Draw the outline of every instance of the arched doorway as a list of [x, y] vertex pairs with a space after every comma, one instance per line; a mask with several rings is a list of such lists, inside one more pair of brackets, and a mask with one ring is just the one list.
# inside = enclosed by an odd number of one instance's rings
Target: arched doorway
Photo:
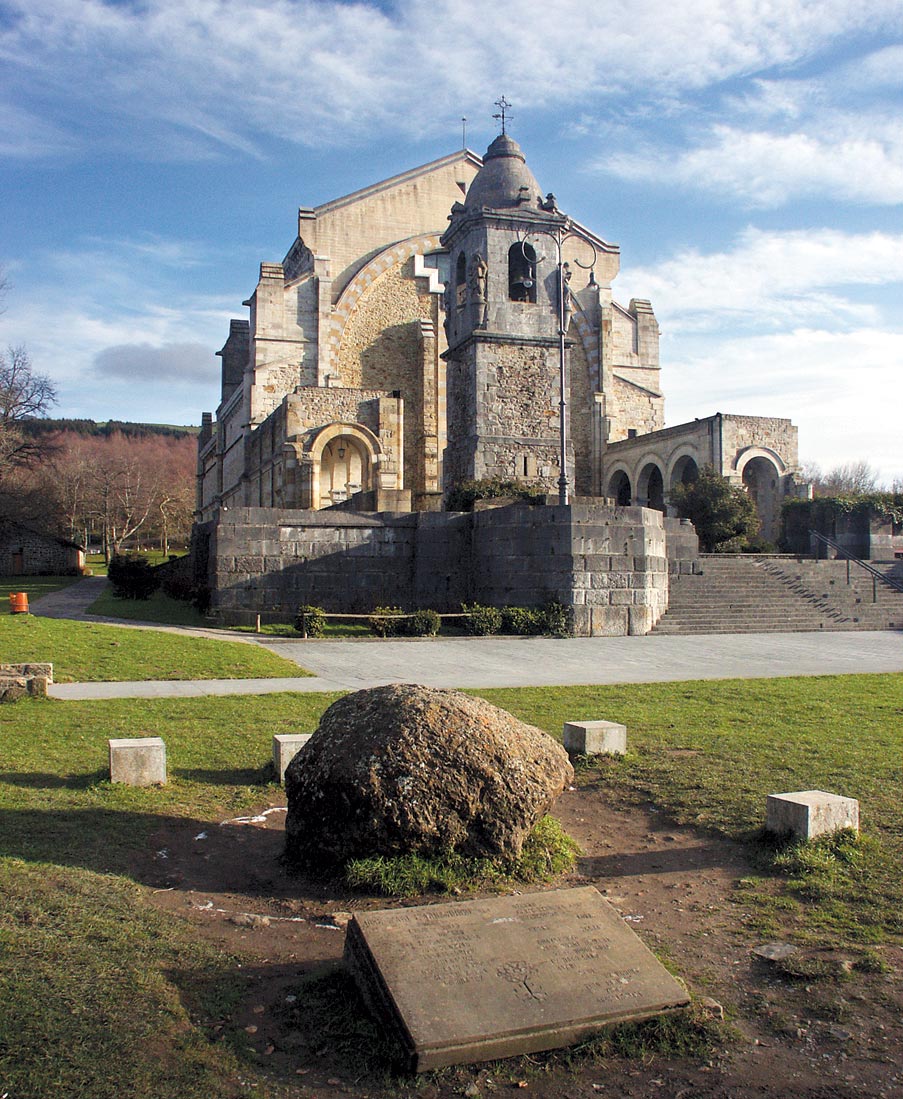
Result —
[[324, 447], [320, 459], [320, 484], [319, 489], [320, 507], [326, 507], [344, 501], [356, 493], [370, 489], [370, 466], [369, 457], [359, 440], [349, 435], [341, 435], [329, 441]]
[[611, 498], [615, 499], [617, 506], [629, 506], [631, 502], [631, 487], [628, 475], [624, 471], [620, 470], [614, 473], [610, 478], [606, 495]]
[[664, 499], [664, 479], [660, 469], [655, 463], [649, 463], [644, 467], [639, 476], [637, 486], [637, 502], [643, 506], [664, 512], [665, 508]]
[[743, 484], [756, 505], [760, 524], [759, 532], [762, 538], [770, 542], [775, 542], [779, 536], [780, 526], [781, 474], [773, 462], [765, 457], [758, 456], [749, 460], [744, 467], [742, 473]]

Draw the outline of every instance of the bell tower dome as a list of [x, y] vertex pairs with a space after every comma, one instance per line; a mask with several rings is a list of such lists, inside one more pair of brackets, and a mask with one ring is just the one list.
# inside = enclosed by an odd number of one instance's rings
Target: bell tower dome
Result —
[[[449, 252], [449, 278], [446, 291], [448, 445], [445, 454], [444, 479], [446, 491], [463, 480], [494, 477], [543, 483], [553, 492], [560, 478], [560, 332], [558, 258], [553, 251], [569, 223], [550, 194], [544, 198], [517, 142], [503, 132], [489, 147], [463, 202], [454, 203], [442, 244]], [[573, 458], [569, 448], [567, 464], [572, 478]]]

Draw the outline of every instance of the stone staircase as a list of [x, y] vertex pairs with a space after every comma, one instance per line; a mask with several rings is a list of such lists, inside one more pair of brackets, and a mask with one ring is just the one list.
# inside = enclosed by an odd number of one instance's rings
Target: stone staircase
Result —
[[[669, 608], [652, 632], [656, 634], [676, 634], [809, 631], [820, 630], [903, 630], [903, 593], [874, 580], [864, 569], [851, 565], [841, 560], [817, 560], [778, 556], [701, 555], [695, 573], [670, 576]], [[899, 582], [903, 581], [903, 562], [873, 565]]]

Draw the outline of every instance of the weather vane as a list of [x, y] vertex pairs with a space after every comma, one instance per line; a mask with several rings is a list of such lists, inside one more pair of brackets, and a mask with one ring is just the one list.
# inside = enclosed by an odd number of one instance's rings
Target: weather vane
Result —
[[492, 117], [501, 123], [501, 133], [505, 136], [506, 130], [506, 120], [510, 120], [510, 115], [506, 114], [512, 105], [508, 102], [503, 95], [494, 103], [499, 109], [500, 113], [494, 114]]

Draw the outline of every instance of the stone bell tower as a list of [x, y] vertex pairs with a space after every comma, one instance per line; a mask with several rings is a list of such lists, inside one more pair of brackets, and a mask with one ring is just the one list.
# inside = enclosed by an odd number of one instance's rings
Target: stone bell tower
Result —
[[[496, 477], [544, 483], [551, 492], [557, 488], [560, 474], [560, 347], [558, 258], [555, 243], [568, 223], [550, 194], [545, 200], [518, 144], [504, 132], [492, 142], [463, 202], [454, 204], [441, 244], [448, 250], [450, 263], [446, 292], [448, 445], [445, 452], [444, 485], [446, 491], [464, 479]], [[568, 478], [573, 483], [573, 453], [568, 446]]]

